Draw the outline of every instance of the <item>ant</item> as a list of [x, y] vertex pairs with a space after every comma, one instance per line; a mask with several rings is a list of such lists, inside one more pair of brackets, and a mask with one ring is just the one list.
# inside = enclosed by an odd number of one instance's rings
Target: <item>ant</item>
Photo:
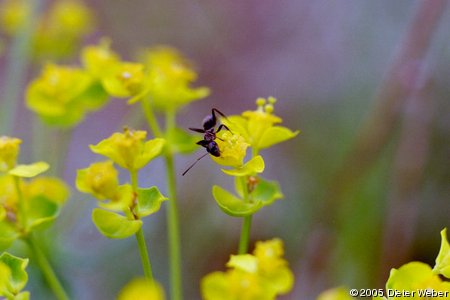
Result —
[[197, 141], [199, 142], [195, 143], [205, 148], [206, 148], [207, 152], [199, 158], [183, 172], [182, 176], [184, 176], [197, 162], [208, 154], [218, 157], [220, 156], [220, 151], [218, 146], [214, 139], [219, 138], [215, 135], [224, 128], [229, 131], [231, 130], [225, 125], [221, 123], [216, 131], [215, 128], [217, 124], [218, 117], [217, 119], [216, 113], [225, 118], [227, 117], [216, 108], [212, 108], [211, 115], [208, 115], [204, 118], [202, 123], [203, 129], [197, 128], [188, 128], [191, 130], [200, 133], [204, 133], [203, 140]]

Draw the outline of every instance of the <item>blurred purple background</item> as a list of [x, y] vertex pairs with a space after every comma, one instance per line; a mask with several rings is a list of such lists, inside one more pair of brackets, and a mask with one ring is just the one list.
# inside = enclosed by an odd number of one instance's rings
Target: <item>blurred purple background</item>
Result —
[[[212, 95], [185, 108], [179, 116], [179, 124], [184, 128], [200, 125], [202, 119], [214, 106], [229, 115], [255, 108], [255, 98], [273, 96], [279, 99], [274, 110], [283, 120], [284, 126], [303, 131], [298, 137], [262, 153], [266, 162], [265, 177], [280, 181], [285, 198], [257, 213], [252, 226], [252, 242], [278, 237], [284, 239], [287, 258], [296, 276], [294, 292], [280, 299], [311, 299], [324, 289], [340, 285], [356, 288], [378, 287], [381, 281], [378, 272], [384, 223], [386, 219], [401, 126], [396, 126], [376, 162], [358, 183], [351, 186], [345, 201], [329, 210], [321, 204], [334, 172], [342, 163], [365, 119], [373, 109], [380, 85], [395, 56], [420, 1], [397, 0], [361, 1], [288, 0], [282, 1], [195, 1], [93, 0], [89, 2], [97, 18], [97, 32], [88, 38], [87, 43], [96, 43], [101, 36], [112, 38], [112, 48], [128, 59], [133, 59], [140, 48], [160, 44], [175, 46], [194, 62], [199, 72], [198, 85], [211, 87]], [[449, 13], [447, 8], [434, 34], [426, 59], [432, 77], [432, 87], [427, 94], [432, 111], [427, 138], [415, 140], [418, 145], [427, 145], [426, 164], [416, 185], [420, 200], [418, 212], [414, 219], [413, 241], [408, 252], [399, 263], [417, 259], [432, 264], [439, 248], [439, 231], [450, 224], [449, 156], [450, 142], [450, 84]], [[89, 218], [95, 201], [74, 191], [72, 199], [60, 218], [58, 229], [53, 231], [60, 242], [58, 267], [76, 299], [111, 299], [130, 278], [141, 275], [140, 262], [134, 239], [108, 240], [99, 234]], [[199, 284], [201, 277], [212, 271], [225, 269], [225, 263], [237, 247], [241, 220], [223, 215], [210, 193], [213, 183], [231, 187], [232, 183], [210, 160], [204, 160], [184, 177], [177, 176], [181, 221], [185, 299], [200, 299]], [[115, 99], [104, 109], [89, 116], [73, 133], [65, 166], [65, 179], [73, 185], [77, 170], [100, 158], [90, 152], [88, 146], [106, 137], [123, 126], [123, 118], [129, 108], [123, 100]], [[155, 276], [168, 289], [168, 269], [165, 212], [143, 221]], [[336, 238], [322, 259], [332, 263], [315, 265], [310, 256], [317, 228], [321, 228], [324, 214]], [[163, 162], [157, 160], [139, 175], [143, 185], [156, 185], [166, 192]], [[15, 134], [29, 141], [29, 120], [33, 115], [24, 109], [16, 123]], [[179, 175], [198, 155], [177, 157], [176, 166]], [[30, 289], [37, 299], [43, 297], [38, 280], [30, 280]], [[37, 74], [38, 69], [30, 71], [29, 79]], [[405, 116], [403, 107], [398, 119]], [[146, 124], [136, 121], [143, 130]]]

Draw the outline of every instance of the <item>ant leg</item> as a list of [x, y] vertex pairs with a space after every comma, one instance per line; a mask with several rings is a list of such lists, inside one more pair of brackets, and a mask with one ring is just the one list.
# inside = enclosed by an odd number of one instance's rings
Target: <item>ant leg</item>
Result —
[[205, 133], [205, 130], [204, 129], [194, 128], [189, 128], [190, 130], [200, 133]]
[[232, 133], [231, 131], [226, 125], [222, 124], [218, 127], [218, 128], [216, 132], [214, 133], [218, 133], [221, 129], [222, 131], [222, 128], [224, 128]]
[[227, 118], [225, 114], [222, 113], [222, 112], [215, 108], [212, 108], [212, 113], [213, 119], [216, 119], [215, 113], [217, 113], [226, 119]]
[[196, 143], [196, 144], [201, 146], [205, 148], [207, 148], [207, 147], [209, 143], [209, 142], [205, 140], [201, 140]]

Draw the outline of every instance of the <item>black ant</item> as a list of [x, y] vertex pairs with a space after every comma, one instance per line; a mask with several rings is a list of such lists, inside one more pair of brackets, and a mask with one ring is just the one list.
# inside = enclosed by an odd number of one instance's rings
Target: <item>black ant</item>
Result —
[[217, 119], [216, 113], [225, 118], [227, 117], [216, 108], [213, 108], [211, 114], [212, 115], [208, 115], [204, 118], [202, 123], [203, 129], [197, 128], [189, 128], [190, 130], [204, 134], [203, 140], [197, 141], [199, 142], [195, 143], [205, 148], [206, 148], [207, 152], [196, 160], [196, 161], [183, 172], [182, 176], [184, 176], [197, 162], [208, 154], [218, 157], [220, 156], [220, 151], [218, 146], [215, 141], [217, 133], [224, 128], [229, 131], [231, 130], [225, 125], [221, 123], [216, 131], [215, 128], [217, 124]]

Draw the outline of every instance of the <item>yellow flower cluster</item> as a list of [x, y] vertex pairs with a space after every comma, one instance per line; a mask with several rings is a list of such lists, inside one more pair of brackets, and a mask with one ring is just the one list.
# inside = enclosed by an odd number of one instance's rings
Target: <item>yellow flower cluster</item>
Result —
[[184, 59], [173, 49], [167, 47], [147, 50], [146, 54], [149, 58], [145, 64], [123, 61], [118, 54], [111, 50], [109, 39], [104, 39], [97, 45], [84, 47], [81, 56], [82, 67], [64, 66], [48, 64], [44, 67], [40, 75], [29, 84], [26, 95], [27, 106], [41, 117], [47, 124], [64, 127], [70, 127], [79, 123], [88, 112], [96, 110], [102, 107], [110, 97], [129, 98], [129, 104], [140, 100], [144, 97], [151, 97], [154, 107], [163, 107], [171, 110], [198, 99], [205, 97], [209, 91], [205, 88], [192, 89], [189, 84], [195, 79], [195, 72], [183, 64]]
[[[20, 150], [21, 139], [4, 136], [0, 138], [0, 242], [0, 250], [7, 248], [19, 235], [25, 235], [33, 229], [52, 222], [56, 217], [60, 208], [69, 196], [69, 188], [62, 180], [52, 177], [35, 177], [48, 169], [48, 165], [43, 162], [39, 162], [27, 165], [18, 165], [17, 160]], [[28, 181], [24, 179], [34, 177]]]
[[[72, 54], [77, 47], [84, 36], [92, 31], [94, 22], [91, 10], [82, 2], [78, 0], [58, 0], [40, 17], [37, 23], [36, 30], [33, 41], [33, 52], [34, 56], [41, 59], [52, 58], [61, 58]], [[11, 36], [17, 34], [30, 17], [31, 7], [30, 1], [24, 0], [5, 0], [0, 7], [0, 26], [6, 34]]]
[[146, 141], [146, 131], [136, 131], [125, 128], [123, 133], [118, 132], [113, 134], [108, 138], [103, 140], [96, 145], [89, 146], [93, 152], [105, 156], [111, 160], [94, 163], [85, 169], [78, 170], [77, 174], [76, 185], [80, 191], [91, 194], [99, 200], [110, 200], [110, 202], [100, 204], [106, 208], [121, 211], [125, 208], [132, 206], [133, 194], [131, 186], [127, 184], [123, 185], [119, 185], [118, 173], [113, 164], [114, 163], [133, 172], [142, 168], [158, 155], [160, 154], [165, 143], [163, 139], [158, 138]]
[[[125, 238], [137, 232], [142, 226], [141, 218], [157, 212], [160, 208], [162, 202], [167, 200], [156, 187], [144, 188], [139, 188], [137, 182], [138, 170], [142, 168], [162, 152], [165, 143], [165, 139], [157, 138], [146, 141], [146, 131], [137, 131], [125, 128], [123, 133], [114, 133], [109, 137], [90, 147], [93, 152], [111, 159], [106, 161], [93, 163], [88, 168], [77, 170], [76, 187], [82, 192], [93, 195], [98, 201], [99, 208], [93, 209], [92, 220], [102, 234], [110, 238]], [[131, 184], [119, 184], [118, 172], [114, 165], [115, 163], [130, 172]], [[119, 213], [124, 213], [124, 216]]]
[[191, 85], [197, 78], [197, 73], [192, 69], [192, 64], [175, 49], [167, 46], [157, 46], [143, 51], [142, 58], [143, 63], [148, 71], [147, 75], [149, 82], [148, 92], [151, 98], [151, 102], [154, 107], [166, 111], [174, 111], [187, 104], [193, 101], [199, 100], [208, 96], [210, 92], [208, 88], [204, 87], [196, 88], [192, 88]]
[[283, 295], [287, 293], [292, 289], [294, 280], [293, 274], [289, 268], [287, 262], [283, 257], [284, 253], [282, 240], [278, 239], [274, 239], [264, 242], [257, 242], [253, 255], [249, 254], [237, 255], [232, 255], [227, 265], [230, 269], [226, 272], [216, 272], [209, 274], [203, 278], [201, 285], [202, 295], [205, 300], [270, 300], [275, 299], [277, 295]]

